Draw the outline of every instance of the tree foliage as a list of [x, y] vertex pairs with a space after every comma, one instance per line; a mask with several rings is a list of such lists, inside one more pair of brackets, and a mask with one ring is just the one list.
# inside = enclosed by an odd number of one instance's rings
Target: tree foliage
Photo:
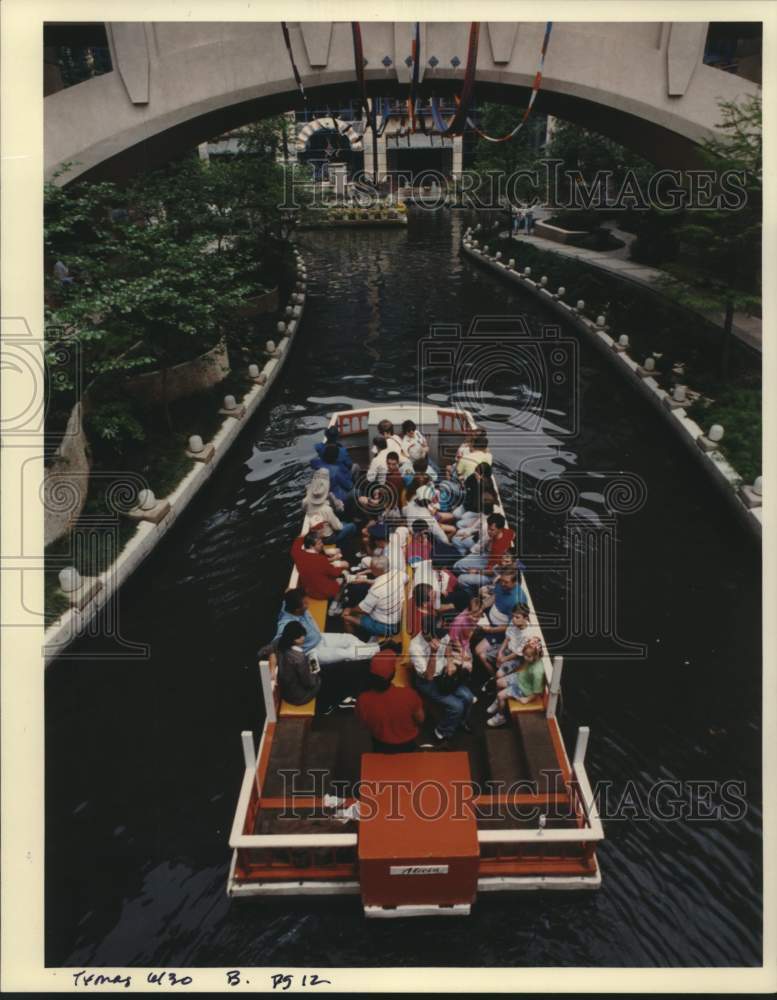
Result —
[[736, 207], [689, 211], [675, 234], [678, 245], [678, 260], [672, 272], [682, 282], [673, 293], [698, 308], [720, 308], [751, 309], [760, 305], [762, 216], [762, 114], [760, 97], [753, 97], [740, 104], [728, 102], [722, 104], [721, 134], [706, 141], [702, 147], [706, 167], [720, 178], [725, 172], [736, 171], [743, 178], [744, 201]]
[[[249, 128], [241, 139], [240, 155], [215, 158], [207, 165], [194, 156], [137, 177], [127, 185], [78, 181], [65, 185], [47, 184], [44, 199], [44, 234], [46, 269], [46, 325], [49, 350], [53, 352], [62, 340], [77, 341], [87, 383], [104, 382], [144, 367], [164, 368], [212, 348], [246, 297], [263, 291], [285, 249], [295, 219], [284, 207], [285, 168], [276, 160], [282, 142], [281, 119], [269, 119]], [[69, 268], [73, 283], [61, 283], [52, 272], [58, 259]]]

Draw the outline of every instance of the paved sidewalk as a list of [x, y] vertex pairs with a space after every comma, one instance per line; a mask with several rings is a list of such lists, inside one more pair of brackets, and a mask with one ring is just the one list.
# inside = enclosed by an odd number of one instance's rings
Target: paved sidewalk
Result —
[[[667, 273], [658, 269], [639, 264], [627, 258], [628, 246], [611, 251], [597, 251], [569, 246], [538, 236], [513, 235], [512, 239], [519, 243], [525, 242], [535, 246], [542, 250], [583, 261], [588, 265], [619, 276], [625, 279], [646, 287], [654, 286]], [[762, 320], [757, 317], [752, 317], [742, 313], [734, 313], [733, 333], [740, 340], [760, 353], [762, 352]], [[628, 244], [634, 239], [633, 234], [628, 234], [611, 225], [607, 227], [615, 236]], [[709, 320], [719, 326], [723, 327], [724, 313], [701, 313]], [[505, 230], [502, 236], [509, 235]]]

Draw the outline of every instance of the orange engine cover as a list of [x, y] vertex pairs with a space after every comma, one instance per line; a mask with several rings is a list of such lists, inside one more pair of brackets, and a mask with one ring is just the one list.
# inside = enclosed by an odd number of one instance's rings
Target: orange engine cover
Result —
[[467, 754], [460, 752], [390, 754], [363, 754], [362, 761], [360, 797], [359, 850], [360, 881], [363, 901], [365, 906], [389, 906], [429, 904], [449, 905], [473, 902], [476, 893], [479, 857], [476, 821], [470, 803], [472, 797], [471, 778]]

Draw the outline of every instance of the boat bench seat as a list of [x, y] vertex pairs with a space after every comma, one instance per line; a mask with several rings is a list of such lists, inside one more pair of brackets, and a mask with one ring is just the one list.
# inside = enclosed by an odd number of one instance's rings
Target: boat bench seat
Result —
[[315, 715], [316, 703], [316, 697], [301, 705], [295, 705], [285, 701], [281, 701], [279, 712], [280, 717], [312, 717]]
[[538, 696], [528, 703], [523, 703], [511, 697], [508, 701], [508, 706], [510, 714], [516, 713], [533, 712], [538, 712], [543, 710], [545, 705], [543, 696]]
[[396, 661], [396, 665], [395, 674], [392, 682], [394, 686], [403, 687], [412, 686], [412, 677], [413, 669], [409, 659], [406, 655], [400, 655]]
[[308, 598], [309, 607], [308, 609], [311, 615], [322, 632], [325, 631], [328, 612], [328, 599], [318, 599]]

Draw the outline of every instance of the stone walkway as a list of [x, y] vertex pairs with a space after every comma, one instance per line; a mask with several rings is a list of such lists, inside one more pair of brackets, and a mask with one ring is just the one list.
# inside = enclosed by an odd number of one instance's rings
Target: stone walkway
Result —
[[[583, 261], [588, 265], [617, 275], [625, 279], [646, 287], [654, 286], [667, 273], [658, 269], [639, 264], [628, 259], [629, 245], [635, 236], [618, 229], [613, 224], [605, 224], [615, 237], [625, 242], [627, 246], [611, 251], [597, 251], [570, 246], [537, 236], [514, 235], [512, 239], [519, 243], [524, 242], [532, 244], [542, 250]], [[760, 353], [762, 349], [762, 323], [760, 318], [752, 317], [742, 313], [735, 313], [733, 331], [734, 335], [743, 342]], [[705, 317], [722, 328], [724, 318], [722, 313], [702, 313]], [[502, 235], [508, 235], [506, 230]]]

